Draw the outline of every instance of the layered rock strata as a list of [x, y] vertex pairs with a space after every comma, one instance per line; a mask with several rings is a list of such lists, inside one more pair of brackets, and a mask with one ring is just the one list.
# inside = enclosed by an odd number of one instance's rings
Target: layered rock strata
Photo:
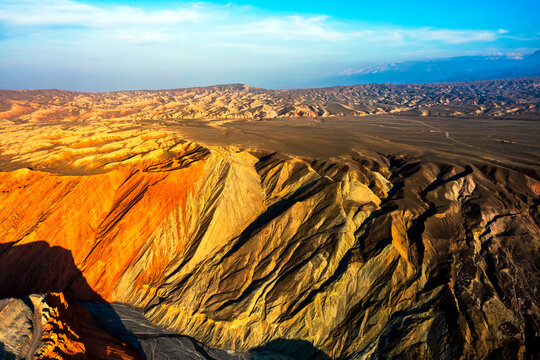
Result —
[[[144, 159], [93, 175], [64, 175], [26, 169], [0, 173], [0, 284], [4, 305], [19, 309], [15, 325], [24, 339], [9, 348], [11, 354], [24, 354], [31, 336], [30, 313], [22, 310], [27, 304], [16, 299], [35, 293], [62, 292], [69, 300], [53, 293], [45, 298], [61, 313], [70, 301], [119, 302], [137, 307], [149, 321], [172, 333], [185, 335], [210, 347], [263, 357], [266, 351], [304, 358], [363, 359], [388, 358], [530, 358], [536, 355], [540, 325], [538, 269], [539, 247], [538, 176], [498, 166], [420, 161], [404, 156], [354, 154], [326, 160], [309, 159], [268, 152], [201, 146], [185, 142], [185, 150], [164, 159]], [[86, 345], [63, 330], [59, 332], [76, 352]], [[40, 353], [63, 353], [67, 359], [72, 355], [56, 345]], [[2, 322], [15, 312], [0, 312]]]

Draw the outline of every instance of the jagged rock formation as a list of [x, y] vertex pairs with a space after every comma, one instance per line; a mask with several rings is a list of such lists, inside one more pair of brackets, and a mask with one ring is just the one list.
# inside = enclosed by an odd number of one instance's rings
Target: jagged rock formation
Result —
[[0, 319], [4, 330], [0, 331], [0, 342], [2, 346], [0, 353], [1, 359], [124, 359], [129, 360], [142, 359], [141, 354], [136, 349], [112, 336], [107, 332], [95, 326], [88, 310], [76, 303], [68, 304], [62, 293], [50, 293], [46, 295], [32, 294], [22, 299], [10, 298], [0, 300]]
[[[34, 292], [61, 291], [78, 300], [94, 300], [96, 294], [103, 299], [131, 304], [143, 310], [149, 320], [171, 331], [188, 335], [209, 346], [246, 351], [277, 339], [305, 340], [332, 358], [368, 358], [422, 356], [428, 358], [490, 357], [519, 358], [532, 353], [540, 323], [538, 307], [538, 220], [537, 179], [508, 169], [420, 162], [407, 158], [355, 156], [323, 161], [311, 161], [277, 154], [192, 146], [194, 151], [169, 160], [135, 168], [124, 167], [96, 176], [59, 176], [49, 173], [21, 170], [0, 174], [1, 239], [10, 245], [0, 254], [0, 284], [5, 296], [20, 297]], [[52, 261], [46, 249], [63, 248], [72, 254], [72, 267], [68, 261]]]
[[[73, 109], [74, 122], [64, 123], [55, 115], [38, 125], [27, 122], [56, 101], [61, 108], [82, 94], [36, 92], [31, 95], [41, 97], [41, 108], [4, 117], [0, 138], [0, 358], [116, 358], [313, 359], [471, 359], [531, 359], [538, 355], [539, 330], [540, 175], [536, 145], [507, 143], [508, 149], [528, 149], [528, 163], [474, 156], [443, 147], [445, 158], [412, 154], [411, 147], [388, 143], [403, 152], [348, 151], [336, 156], [304, 156], [249, 147], [240, 141], [230, 147], [192, 142], [184, 134], [182, 125], [147, 123], [126, 117], [122, 121], [88, 118]], [[135, 103], [149, 91], [131, 94], [88, 94], [88, 109], [98, 96], [117, 111], [123, 104], [110, 100], [115, 96], [126, 96], [125, 103]], [[535, 87], [536, 79], [493, 83]], [[18, 95], [28, 100], [28, 93], [17, 91], [2, 115], [12, 111]], [[335, 146], [335, 139], [327, 137], [317, 147]], [[530, 90], [531, 104], [538, 101], [536, 90]], [[440, 131], [429, 122], [421, 122], [432, 131]], [[219, 90], [194, 89], [193, 94]], [[317, 122], [307, 124], [317, 132]], [[250, 95], [250, 89], [234, 89]]]
[[51, 293], [44, 295], [33, 294], [23, 299], [11, 298], [0, 300], [0, 319], [4, 331], [0, 332], [0, 359], [112, 359], [133, 360], [137, 359], [160, 360], [205, 360], [209, 358], [217, 360], [248, 360], [250, 355], [231, 351], [211, 349], [188, 337], [167, 331], [151, 323], [137, 310], [126, 305], [89, 302], [85, 303], [68, 303], [62, 293]]
[[117, 92], [105, 93], [80, 93], [56, 90], [0, 91], [0, 119], [18, 123], [35, 123], [57, 121], [91, 121], [111, 119], [122, 120], [226, 119], [263, 119], [283, 117], [318, 117], [361, 116], [377, 114], [402, 114], [418, 116], [530, 118], [537, 117], [539, 112], [539, 77], [515, 80], [497, 80], [457, 83], [414, 85], [394, 85], [374, 84], [316, 89], [284, 90], [267, 90], [238, 84], [174, 90]]

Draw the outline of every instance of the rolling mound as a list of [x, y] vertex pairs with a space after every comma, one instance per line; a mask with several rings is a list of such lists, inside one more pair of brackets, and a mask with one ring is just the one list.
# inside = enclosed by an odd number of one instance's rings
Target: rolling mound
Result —
[[112, 119], [125, 120], [225, 119], [262, 119], [296, 117], [326, 117], [359, 116], [383, 114], [402, 114], [418, 116], [446, 116], [461, 117], [465, 116], [507, 118], [536, 118], [539, 112], [540, 77], [519, 79], [416, 85], [396, 85], [374, 84], [313, 89], [283, 90], [268, 90], [239, 84], [172, 90], [112, 92], [106, 93], [83, 93], [54, 90], [0, 91], [0, 119], [16, 122], [89, 121]]

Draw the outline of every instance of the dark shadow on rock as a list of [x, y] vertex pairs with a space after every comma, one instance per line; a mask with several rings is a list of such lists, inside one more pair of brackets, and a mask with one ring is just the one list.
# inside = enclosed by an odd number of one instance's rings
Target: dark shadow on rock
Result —
[[312, 345], [309, 341], [296, 339], [288, 339], [280, 338], [271, 341], [261, 346], [251, 349], [249, 352], [251, 359], [256, 360], [330, 360], [331, 358], [326, 354]]
[[0, 360], [15, 360], [16, 358], [16, 356], [7, 350], [6, 350], [4, 345], [1, 341], [0, 344]]
[[0, 244], [0, 298], [22, 298], [30, 294], [54, 292], [63, 292], [67, 300], [86, 300], [104, 302], [106, 301], [90, 287], [77, 267], [70, 251], [58, 246], [50, 246], [46, 241], [38, 241], [20, 245], [6, 244]]
[[[150, 322], [143, 314], [140, 310], [126, 304], [113, 303], [108, 306], [94, 302], [81, 302], [92, 314], [94, 318], [99, 325], [117, 337], [129, 343], [136, 341], [142, 348], [147, 360], [248, 360], [248, 355], [244, 353], [210, 348], [192, 338], [192, 337], [172, 332], [164, 329]], [[118, 322], [109, 320], [113, 316], [119, 316], [124, 327], [118, 328]]]
[[[130, 354], [127, 358], [144, 358], [140, 348], [135, 340], [132, 344], [135, 349], [131, 346], [122, 342], [96, 325], [94, 320], [85, 308], [75, 303], [82, 300], [99, 303], [111, 309], [108, 313], [110, 321], [116, 323], [116, 327], [123, 327], [120, 317], [115, 313], [113, 307], [91, 288], [82, 274], [75, 264], [71, 251], [58, 246], [50, 246], [45, 240], [29, 243], [17, 245], [10, 243], [0, 244], [0, 298], [24, 298], [30, 294], [63, 293], [71, 309], [76, 308], [80, 313], [68, 317], [67, 321], [72, 321], [70, 325], [77, 331], [81, 332], [81, 340], [85, 346], [89, 357], [96, 359], [123, 358], [111, 351], [111, 344], [118, 346]], [[55, 297], [51, 298], [56, 307], [59, 300]]]

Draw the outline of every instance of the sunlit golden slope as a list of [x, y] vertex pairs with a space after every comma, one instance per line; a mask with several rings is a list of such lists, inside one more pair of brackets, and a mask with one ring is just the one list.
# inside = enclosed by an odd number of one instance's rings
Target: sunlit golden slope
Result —
[[[0, 280], [5, 296], [22, 296], [33, 292], [61, 291], [77, 299], [95, 300], [95, 294], [106, 300], [129, 303], [142, 309], [149, 319], [165, 328], [188, 335], [211, 346], [245, 351], [278, 338], [307, 340], [333, 358], [355, 354], [361, 358], [412, 354], [485, 357], [491, 354], [525, 353], [528, 327], [538, 329], [537, 291], [538, 215], [535, 201], [536, 180], [513, 171], [494, 167], [475, 168], [384, 157], [366, 158], [360, 155], [325, 161], [312, 161], [275, 154], [203, 147], [184, 142], [183, 150], [166, 158], [139, 159], [98, 175], [62, 176], [24, 169], [0, 174], [0, 240], [12, 246], [1, 253]], [[70, 251], [75, 268], [28, 251], [16, 252], [17, 247], [42, 242]]]

